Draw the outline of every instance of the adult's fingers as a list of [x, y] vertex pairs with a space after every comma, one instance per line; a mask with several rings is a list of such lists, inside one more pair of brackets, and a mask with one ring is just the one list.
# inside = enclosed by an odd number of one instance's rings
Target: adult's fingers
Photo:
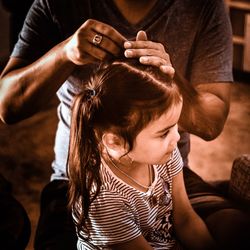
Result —
[[147, 65], [151, 65], [153, 66], [160, 67], [162, 65], [168, 65], [168, 61], [164, 59], [157, 56], [143, 56], [139, 58], [140, 63]]
[[[103, 50], [111, 55], [118, 57], [119, 56], [122, 54], [122, 48], [119, 46], [108, 37], [104, 35], [101, 35], [101, 42], [99, 44], [95, 45], [93, 41], [95, 36], [97, 35], [92, 29], [88, 34], [88, 40], [91, 45]], [[98, 35], [100, 35], [99, 33]]]
[[160, 70], [171, 78], [173, 78], [175, 73], [175, 69], [172, 66], [169, 55], [165, 50], [165, 48], [161, 43], [153, 42], [148, 40], [146, 32], [142, 31], [137, 32], [136, 40], [134, 41], [126, 41], [124, 44], [125, 51], [124, 53], [127, 58], [139, 58], [140, 63], [147, 65], [155, 66], [159, 68]]
[[160, 70], [171, 78], [173, 78], [175, 74], [175, 70], [169, 62], [169, 61], [163, 59], [156, 56], [143, 56], [139, 58], [140, 63], [141, 63], [145, 65], [149, 65], [158, 67]]
[[138, 31], [136, 38], [136, 41], [147, 41], [148, 40], [146, 32], [141, 30], [142, 31]]
[[103, 60], [108, 57], [108, 56], [107, 52], [102, 49], [101, 48], [94, 45], [90, 43], [86, 43], [85, 45], [85, 49], [83, 53], [83, 58], [86, 55], [91, 56], [91, 57], [96, 59], [99, 60]]
[[103, 35], [107, 37], [112, 41], [122, 48], [123, 46], [123, 44], [127, 39], [122, 35], [115, 29], [111, 26], [95, 20], [91, 19], [90, 19], [86, 21], [85, 24], [90, 26], [93, 31], [98, 34]]
[[161, 65], [160, 68], [160, 70], [171, 78], [173, 79], [175, 74], [175, 70], [172, 66], [166, 65]]
[[154, 49], [158, 50], [166, 52], [165, 51], [165, 47], [160, 43], [150, 41], [146, 40], [142, 41], [139, 40], [135, 41], [126, 41], [124, 44], [124, 48], [127, 49]]
[[152, 56], [158, 57], [167, 61], [170, 62], [170, 60], [169, 56], [165, 51], [163, 52], [159, 50], [153, 49], [128, 49], [127, 51], [126, 49], [124, 53], [127, 58], [136, 58]]
[[[102, 60], [111, 56], [111, 55], [117, 57], [122, 55], [124, 49], [123, 46], [125, 39], [120, 33], [110, 26], [95, 20], [89, 19], [68, 39], [67, 39], [65, 48], [66, 50], [66, 54], [70, 60], [74, 63], [78, 65], [83, 65], [89, 62], [89, 59], [93, 60], [97, 59]], [[98, 44], [94, 39], [98, 34], [99, 42]]]

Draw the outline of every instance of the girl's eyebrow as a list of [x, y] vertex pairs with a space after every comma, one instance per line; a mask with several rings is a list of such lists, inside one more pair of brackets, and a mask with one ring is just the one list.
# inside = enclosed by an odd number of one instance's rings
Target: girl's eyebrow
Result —
[[161, 134], [165, 132], [176, 125], [177, 123], [174, 124], [169, 126], [163, 129], [156, 132], [156, 134]]

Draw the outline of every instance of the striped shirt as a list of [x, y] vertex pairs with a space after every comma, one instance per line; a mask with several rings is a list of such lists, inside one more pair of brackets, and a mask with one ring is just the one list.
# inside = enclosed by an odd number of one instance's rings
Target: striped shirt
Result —
[[[117, 177], [109, 168], [106, 164], [102, 164], [101, 169], [101, 174], [103, 182], [100, 193], [91, 205], [89, 212], [89, 219], [87, 222], [87, 227], [89, 231], [89, 237], [87, 241], [81, 238], [87, 238], [87, 234], [82, 229], [77, 244], [78, 250], [92, 249], [110, 249], [108, 246], [133, 240], [139, 236], [142, 235], [154, 249], [172, 249], [176, 242], [173, 235], [172, 204], [172, 200], [171, 196], [172, 190], [172, 178], [182, 170], [183, 163], [178, 149], [175, 149], [170, 160], [166, 164], [153, 166], [154, 174], [154, 180], [147, 192], [140, 191], [129, 185]], [[73, 215], [74, 219], [78, 219]]]

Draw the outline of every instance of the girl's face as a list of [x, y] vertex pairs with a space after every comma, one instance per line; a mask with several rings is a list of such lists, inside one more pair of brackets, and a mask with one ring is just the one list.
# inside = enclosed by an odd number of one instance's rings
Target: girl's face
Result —
[[179, 119], [181, 113], [182, 105], [182, 101], [181, 103], [173, 106], [161, 116], [157, 119], [149, 123], [136, 137], [133, 149], [129, 152], [129, 156], [132, 158], [135, 163], [141, 164], [164, 164], [170, 157], [172, 152], [177, 145], [177, 143], [180, 138], [178, 131], [177, 123]]

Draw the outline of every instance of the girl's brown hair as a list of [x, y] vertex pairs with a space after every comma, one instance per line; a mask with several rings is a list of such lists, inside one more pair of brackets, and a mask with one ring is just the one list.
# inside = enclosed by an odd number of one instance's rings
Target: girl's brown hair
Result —
[[152, 121], [159, 117], [165, 112], [173, 106], [181, 102], [181, 95], [178, 87], [173, 80], [168, 78], [155, 67], [144, 66], [136, 62], [127, 60], [125, 61], [116, 61], [107, 65], [102, 65], [93, 75], [82, 91], [75, 97], [72, 110], [69, 153], [68, 160], [69, 190], [69, 205], [73, 210], [73, 215], [77, 218], [76, 223], [78, 232], [86, 226], [90, 205], [98, 194], [102, 181], [99, 173], [101, 161], [101, 150], [100, 145], [103, 133], [107, 131], [113, 132], [124, 140], [131, 151], [135, 139], [138, 133]]

